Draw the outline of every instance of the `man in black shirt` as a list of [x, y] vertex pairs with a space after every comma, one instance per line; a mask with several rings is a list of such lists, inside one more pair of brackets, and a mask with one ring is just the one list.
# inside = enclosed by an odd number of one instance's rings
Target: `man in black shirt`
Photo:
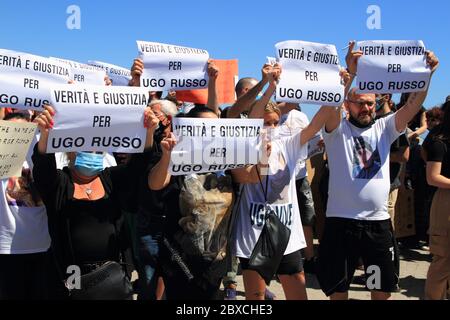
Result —
[[[401, 185], [400, 174], [403, 167], [403, 163], [407, 162], [409, 158], [409, 143], [405, 133], [403, 134], [393, 142], [390, 149], [390, 180], [391, 186], [388, 201], [388, 212], [391, 218], [394, 229], [395, 227], [395, 208], [398, 195], [398, 190]], [[394, 113], [394, 104], [391, 100], [393, 94], [376, 94], [376, 115], [378, 119]]]

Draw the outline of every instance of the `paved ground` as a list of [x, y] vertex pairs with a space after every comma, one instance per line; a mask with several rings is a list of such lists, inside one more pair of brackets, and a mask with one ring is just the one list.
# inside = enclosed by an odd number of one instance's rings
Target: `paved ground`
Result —
[[[424, 288], [426, 276], [431, 259], [431, 256], [428, 251], [419, 249], [409, 249], [400, 247], [400, 291], [392, 295], [391, 299], [398, 300], [418, 300], [424, 298]], [[321, 290], [315, 275], [307, 274], [306, 279], [308, 299], [313, 300], [329, 300]], [[349, 293], [349, 298], [359, 300], [370, 300], [370, 294], [362, 284], [352, 283]], [[277, 296], [277, 300], [284, 300], [285, 298], [280, 282], [272, 281], [269, 289]], [[237, 278], [238, 285], [237, 288], [237, 299], [241, 301], [245, 299], [242, 275], [239, 274]], [[361, 279], [362, 271], [357, 270], [355, 274], [355, 280]], [[133, 280], [136, 279], [137, 274], [133, 273]]]
[[[400, 300], [416, 300], [423, 299], [424, 295], [424, 288], [426, 276], [429, 264], [431, 260], [431, 256], [428, 251], [416, 249], [408, 249], [402, 248], [400, 251], [401, 262], [400, 263], [400, 292], [393, 294], [391, 299]], [[312, 300], [321, 300], [328, 299], [321, 290], [315, 275], [307, 274], [307, 290], [308, 298]], [[366, 300], [370, 300], [370, 294], [362, 284], [352, 284], [349, 293], [349, 299]], [[278, 299], [285, 299], [281, 284], [273, 280], [269, 288], [276, 295]], [[245, 300], [243, 283], [241, 274], [237, 278], [238, 284], [238, 300]], [[355, 278], [359, 279], [363, 271], [357, 271]]]

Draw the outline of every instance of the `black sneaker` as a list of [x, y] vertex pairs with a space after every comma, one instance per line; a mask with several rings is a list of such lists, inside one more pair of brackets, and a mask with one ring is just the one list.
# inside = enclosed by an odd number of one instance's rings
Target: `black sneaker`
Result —
[[317, 257], [314, 257], [308, 260], [305, 259], [303, 264], [303, 268], [305, 273], [316, 274], [316, 271]]

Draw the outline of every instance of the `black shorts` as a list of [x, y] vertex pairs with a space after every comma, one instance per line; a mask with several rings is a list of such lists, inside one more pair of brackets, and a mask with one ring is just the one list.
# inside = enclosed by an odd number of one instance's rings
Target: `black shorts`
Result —
[[[277, 270], [276, 275], [290, 275], [298, 273], [303, 271], [302, 258], [300, 250], [294, 252], [287, 255], [284, 255]], [[248, 270], [249, 259], [243, 258], [239, 258], [240, 264], [242, 270]]]
[[368, 221], [340, 218], [327, 218], [322, 239], [319, 246], [317, 272], [318, 279], [323, 292], [328, 296], [336, 292], [346, 292], [349, 288], [360, 257], [362, 259], [366, 272], [366, 289], [387, 292], [393, 292], [398, 291], [399, 267], [398, 247], [393, 234], [391, 219], [380, 221]]
[[296, 180], [296, 186], [298, 203], [300, 212], [301, 222], [303, 226], [314, 226], [315, 222], [315, 214], [314, 203], [311, 188], [309, 183], [306, 177]]

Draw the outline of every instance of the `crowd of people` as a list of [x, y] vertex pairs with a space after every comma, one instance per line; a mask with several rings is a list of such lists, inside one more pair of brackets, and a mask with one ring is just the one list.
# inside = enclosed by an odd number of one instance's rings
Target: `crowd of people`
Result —
[[[275, 103], [273, 96], [283, 68], [277, 63], [263, 65], [261, 79], [241, 78], [236, 85], [236, 101], [227, 108], [219, 109], [217, 79], [220, 71], [212, 61], [208, 62], [208, 101], [204, 106], [177, 100], [176, 92], [149, 92], [150, 102], [144, 112], [144, 123], [147, 133], [144, 152], [135, 154], [90, 152], [47, 153], [47, 140], [54, 125], [55, 107], [46, 104], [42, 112], [6, 108], [0, 109], [0, 118], [8, 121], [36, 123], [39, 129], [37, 141], [31, 148], [20, 177], [1, 180], [0, 225], [0, 299], [132, 299], [134, 294], [141, 300], [212, 300], [222, 296], [221, 285], [225, 299], [236, 299], [238, 267], [242, 270], [246, 300], [266, 300], [275, 298], [261, 274], [251, 266], [250, 260], [270, 210], [286, 213], [280, 220], [290, 229], [288, 244], [275, 273], [288, 300], [307, 300], [305, 272], [315, 273], [324, 293], [333, 300], [346, 299], [356, 268], [363, 266], [368, 277], [372, 266], [380, 268], [379, 286], [367, 286], [373, 299], [384, 300], [399, 289], [399, 251], [393, 227], [398, 190], [401, 185], [416, 190], [424, 206], [419, 216], [428, 216], [417, 235], [429, 235], [429, 250], [433, 256], [424, 289], [426, 299], [443, 299], [447, 298], [450, 276], [450, 95], [442, 106], [427, 110], [422, 106], [428, 91], [401, 94], [401, 102], [394, 104], [391, 93], [360, 94], [352, 86], [362, 52], [354, 50], [355, 42], [350, 42], [345, 68], [340, 73], [345, 90], [345, 101], [341, 107], [321, 106], [310, 122], [297, 103]], [[265, 161], [234, 170], [176, 176], [169, 173], [171, 154], [178, 141], [171, 130], [174, 117], [203, 118], [259, 118], [264, 120], [265, 139]], [[321, 190], [326, 216], [316, 255], [313, 243], [317, 222], [312, 190], [307, 178], [308, 143], [319, 134], [323, 136], [320, 145], [325, 151], [327, 162], [324, 186]], [[94, 292], [104, 279], [94, 281], [92, 288], [74, 287], [70, 285], [70, 266], [79, 266], [83, 285], [101, 270], [123, 277], [123, 287]], [[129, 86], [139, 86], [144, 67], [143, 60], [134, 59]], [[432, 75], [439, 65], [438, 58], [431, 52], [426, 52], [426, 60]], [[131, 291], [126, 289], [134, 269], [139, 276]], [[123, 272], [110, 271], [110, 261], [118, 263]], [[420, 138], [428, 130], [428, 135], [422, 144]]]

